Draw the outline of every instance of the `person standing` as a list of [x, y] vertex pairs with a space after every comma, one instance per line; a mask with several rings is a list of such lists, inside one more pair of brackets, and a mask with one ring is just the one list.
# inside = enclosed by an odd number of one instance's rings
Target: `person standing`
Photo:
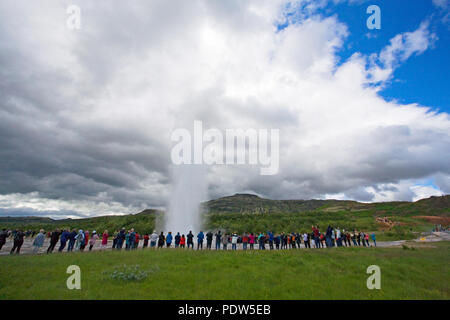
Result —
[[180, 244], [181, 237], [179, 232], [177, 232], [177, 235], [175, 237], [175, 248], [178, 248]]
[[252, 233], [250, 233], [249, 238], [250, 250], [253, 250], [254, 249], [255, 239], [255, 235]]
[[54, 248], [56, 245], [58, 241], [60, 236], [60, 232], [59, 229], [56, 229], [56, 230], [52, 232], [50, 239], [50, 245], [47, 250], [47, 254], [50, 253], [52, 253]]
[[134, 228], [130, 228], [132, 229], [129, 232], [129, 250], [134, 249], [135, 245], [135, 242], [136, 234], [134, 230]]
[[33, 242], [33, 253], [36, 254], [38, 253], [39, 249], [43, 246], [45, 238], [44, 230], [42, 228], [36, 237]]
[[102, 238], [101, 247], [102, 249], [106, 249], [109, 235], [108, 232], [108, 230], [104, 230], [103, 235], [102, 233]]
[[167, 248], [171, 247], [172, 239], [173, 241], [172, 233], [169, 231], [166, 237], [166, 244]]
[[220, 229], [215, 235], [215, 242], [216, 240], [215, 244], [216, 250], [220, 250], [221, 241], [222, 235]]
[[292, 233], [291, 236], [291, 245], [293, 249], [296, 249], [296, 238], [295, 233]]
[[70, 252], [72, 251], [75, 244], [77, 233], [75, 229], [74, 229], [69, 233], [68, 238], [69, 243], [68, 246], [67, 251]]
[[303, 239], [305, 248], [311, 247], [309, 245], [309, 237], [308, 233], [305, 232], [303, 235]]
[[149, 236], [147, 232], [144, 236], [143, 249], [147, 248], [148, 246], [149, 240]]
[[346, 238], [348, 246], [351, 247], [351, 236], [348, 230], [346, 233]]
[[139, 247], [140, 235], [138, 232], [135, 232], [134, 242], [133, 249], [137, 249]]
[[165, 237], [163, 232], [162, 230], [159, 236], [158, 243], [158, 248], [163, 248], [165, 240]]
[[373, 242], [375, 247], [377, 246], [376, 243], [376, 236], [374, 232], [371, 234], [371, 238]]
[[1, 250], [3, 246], [6, 242], [6, 239], [8, 235], [8, 233], [6, 229], [2, 229], [2, 231], [0, 233], [0, 250]]
[[263, 233], [261, 232], [259, 236], [258, 235], [259, 250], [265, 250], [265, 237]]
[[278, 251], [280, 248], [280, 236], [278, 233], [274, 238], [275, 247]]
[[287, 234], [282, 233], [282, 249], [287, 249], [288, 247], [288, 238]]
[[131, 234], [130, 230], [126, 233], [125, 238], [125, 250], [129, 250], [130, 248], [130, 234]]
[[75, 238], [76, 238], [76, 249], [80, 251], [83, 251], [84, 245], [85, 234], [84, 234], [83, 230], [80, 229], [78, 233]]
[[269, 246], [270, 250], [273, 250], [274, 248], [273, 244], [274, 240], [274, 236], [272, 232], [273, 231], [269, 231], [268, 233], [269, 239], [268, 238], [269, 242]]
[[243, 250], [247, 250], [247, 247], [249, 239], [247, 233], [244, 233], [242, 238]]
[[207, 249], [211, 250], [212, 243], [213, 237], [213, 235], [211, 231], [207, 231], [209, 232], [206, 235], [207, 245]]
[[341, 232], [339, 227], [338, 226], [335, 232], [336, 240], [336, 245], [337, 247], [341, 247], [342, 246], [341, 237]]
[[99, 238], [95, 230], [94, 230], [90, 240], [89, 243], [89, 251], [92, 251], [92, 249], [94, 246], [98, 238]]
[[194, 235], [193, 235], [191, 230], [190, 230], [187, 236], [187, 247], [189, 250], [189, 247], [193, 247], [191, 248], [194, 249], [193, 241]]
[[321, 247], [320, 246], [319, 240], [320, 242], [319, 235], [319, 230], [317, 226], [316, 228], [313, 224], [312, 229], [313, 236], [315, 247], [317, 248]]
[[232, 246], [232, 250], [237, 250], [237, 243], [238, 237], [236, 233], [235, 232], [232, 236], [232, 242], [231, 240]]
[[117, 244], [119, 233], [118, 231], [114, 232], [113, 235], [112, 248], [113, 250], [117, 248]]
[[300, 249], [301, 247], [301, 241], [302, 237], [301, 233], [298, 233], [297, 231], [296, 236], [297, 248]]
[[202, 231], [200, 231], [197, 236], [197, 250], [201, 249], [202, 251], [203, 247], [204, 235]]
[[222, 237], [222, 244], [223, 250], [227, 250], [228, 240], [228, 234], [224, 234]]
[[62, 252], [64, 249], [66, 245], [67, 240], [68, 240], [69, 233], [70, 232], [65, 229], [64, 229], [61, 234], [60, 239], [60, 246], [58, 250], [58, 252]]
[[370, 234], [366, 233], [364, 235], [367, 246], [368, 247], [370, 247], [369, 239], [369, 235]]
[[327, 248], [331, 248], [332, 246], [332, 238], [333, 230], [331, 226], [329, 225], [327, 229], [325, 237], [326, 237], [326, 242]]
[[20, 250], [22, 245], [23, 245], [25, 233], [21, 230], [17, 230], [14, 236], [14, 240], [12, 250], [11, 248], [10, 254], [14, 254], [14, 251], [16, 254], [20, 254]]
[[156, 245], [159, 238], [156, 232], [156, 230], [154, 230], [150, 237], [150, 246], [151, 248], [155, 247], [156, 249]]
[[185, 235], [183, 234], [180, 239], [180, 246], [181, 248], [185, 248], [186, 240]]
[[118, 236], [116, 247], [117, 250], [121, 250], [124, 242], [126, 238], [126, 233], [125, 228], [122, 228], [119, 233]]
[[352, 241], [354, 245], [355, 247], [356, 245], [357, 247], [356, 236], [354, 229], [350, 236]]
[[83, 237], [84, 236], [82, 241], [80, 245], [80, 251], [84, 251], [85, 247], [86, 247], [87, 244], [88, 246], [89, 236], [89, 231], [84, 231], [83, 233]]

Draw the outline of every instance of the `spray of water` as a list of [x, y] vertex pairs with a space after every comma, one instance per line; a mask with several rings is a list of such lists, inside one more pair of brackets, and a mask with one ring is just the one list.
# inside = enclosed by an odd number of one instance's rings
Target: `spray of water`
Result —
[[172, 170], [173, 186], [169, 209], [165, 217], [165, 225], [164, 230], [174, 233], [178, 232], [186, 234], [191, 230], [195, 233], [201, 229], [201, 222], [200, 203], [207, 199], [207, 170], [205, 165], [175, 165]]

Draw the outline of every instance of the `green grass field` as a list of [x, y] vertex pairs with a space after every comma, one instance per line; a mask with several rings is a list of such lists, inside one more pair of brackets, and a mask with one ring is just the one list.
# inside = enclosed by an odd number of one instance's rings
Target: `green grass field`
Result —
[[[222, 251], [150, 250], [93, 252], [31, 256], [0, 256], [0, 299], [450, 299], [450, 242], [438, 243], [414, 244], [415, 249], [393, 248], [346, 248], [270, 251]], [[114, 268], [123, 264], [140, 266], [141, 270], [153, 270], [146, 279], [139, 281], [112, 280], [105, 272], [111, 272]], [[369, 276], [366, 272], [367, 267], [374, 264], [381, 267], [381, 290], [368, 290], [365, 282]], [[69, 290], [66, 286], [68, 265], [78, 265], [81, 269], [81, 290]]]

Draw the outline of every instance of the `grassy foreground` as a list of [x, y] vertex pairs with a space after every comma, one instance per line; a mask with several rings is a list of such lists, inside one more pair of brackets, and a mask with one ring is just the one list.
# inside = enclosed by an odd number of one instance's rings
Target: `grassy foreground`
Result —
[[[251, 251], [205, 251], [165, 250], [157, 251], [148, 249], [129, 252], [93, 252], [31, 256], [12, 256], [0, 257], [0, 299], [450, 299], [450, 246], [449, 241], [422, 245], [414, 249], [392, 248], [341, 248], [317, 250]], [[142, 281], [113, 280], [103, 273], [123, 264], [139, 265], [142, 270], [151, 269], [155, 271]], [[74, 264], [81, 267], [81, 290], [69, 290], [66, 286], [66, 267]], [[368, 290], [365, 282], [369, 276], [366, 272], [367, 267], [374, 264], [381, 267], [381, 290]]]

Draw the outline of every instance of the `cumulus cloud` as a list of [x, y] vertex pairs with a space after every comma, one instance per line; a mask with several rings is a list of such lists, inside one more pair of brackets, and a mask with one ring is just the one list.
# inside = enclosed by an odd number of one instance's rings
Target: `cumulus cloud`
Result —
[[370, 66], [371, 64], [369, 75], [374, 83], [388, 80], [392, 75], [395, 68], [412, 56], [421, 54], [434, 45], [437, 38], [436, 34], [429, 31], [429, 21], [425, 21], [420, 24], [419, 28], [412, 32], [407, 32], [399, 34], [392, 38], [387, 46], [384, 47], [379, 54], [374, 53], [370, 57]]
[[[70, 2], [7, 0], [0, 3], [0, 171], [0, 205], [3, 209], [28, 208], [42, 212], [50, 210], [85, 215], [128, 213], [147, 207], [163, 207], [167, 205], [172, 185], [170, 153], [172, 145], [170, 135], [175, 128], [192, 128], [194, 120], [202, 120], [205, 128], [280, 129], [280, 173], [273, 176], [259, 176], [259, 168], [248, 166], [217, 166], [209, 168], [208, 177], [210, 198], [244, 191], [256, 193], [269, 198], [323, 198], [334, 195], [365, 201], [389, 199], [411, 200], [429, 193], [411, 189], [417, 179], [436, 176], [436, 186], [448, 189], [450, 128], [448, 115], [417, 104], [403, 105], [384, 99], [377, 94], [385, 81], [393, 77], [393, 70], [402, 62], [426, 51], [438, 40], [424, 21], [415, 31], [400, 34], [369, 57], [356, 52], [344, 63], [338, 64], [338, 53], [345, 43], [349, 30], [336, 16], [324, 16], [316, 12], [327, 2], [299, 1], [289, 7], [285, 1], [159, 1], [109, 2], [78, 1], [82, 15], [81, 30], [70, 31], [66, 26], [66, 9]], [[291, 19], [289, 13], [297, 12], [298, 16]], [[387, 185], [397, 189], [385, 190]]]

